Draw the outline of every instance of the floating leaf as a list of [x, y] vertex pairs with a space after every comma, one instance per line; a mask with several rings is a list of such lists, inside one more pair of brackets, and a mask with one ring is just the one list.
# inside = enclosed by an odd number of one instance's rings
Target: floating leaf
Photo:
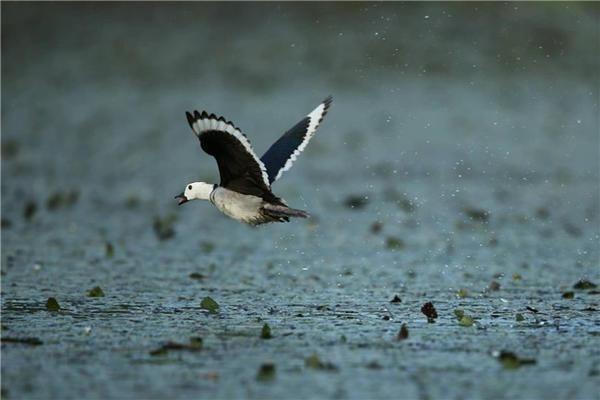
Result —
[[174, 214], [169, 214], [162, 218], [157, 215], [154, 219], [153, 228], [159, 240], [166, 240], [171, 238], [175, 236], [174, 225], [178, 217]]
[[437, 312], [435, 308], [431, 302], [426, 302], [421, 308], [422, 313], [426, 316], [429, 323], [433, 323], [438, 316]]
[[465, 315], [463, 310], [461, 309], [455, 309], [453, 312], [457, 319], [458, 320], [460, 321], [464, 316]]
[[402, 325], [397, 335], [397, 340], [400, 341], [408, 339], [409, 335], [409, 332], [406, 324], [402, 324]]
[[337, 367], [333, 364], [328, 362], [324, 362], [320, 359], [316, 353], [313, 353], [312, 355], [305, 359], [305, 366], [309, 368], [317, 369], [322, 370], [327, 370], [332, 371], [337, 370]]
[[32, 201], [28, 201], [25, 205], [23, 213], [24, 217], [26, 220], [30, 220], [35, 214], [37, 210], [37, 206], [35, 202]]
[[404, 248], [405, 244], [403, 240], [399, 238], [393, 237], [388, 237], [385, 244], [386, 248], [393, 250], [399, 250], [403, 248]]
[[525, 320], [524, 316], [520, 313], [518, 313], [515, 315], [515, 319], [517, 322], [521, 322]]
[[463, 288], [462, 288], [458, 290], [456, 294], [458, 298], [464, 298], [468, 297], [468, 290]]
[[256, 378], [259, 381], [269, 381], [274, 379], [276, 374], [276, 369], [274, 364], [272, 363], [263, 363], [259, 368]]
[[98, 286], [96, 286], [88, 291], [88, 297], [104, 297], [105, 295], [102, 289]]
[[158, 348], [149, 352], [150, 355], [153, 356], [165, 355], [170, 351], [198, 351], [202, 350], [203, 346], [203, 339], [200, 337], [191, 337], [188, 344], [173, 342], [168, 342], [164, 344]]
[[105, 247], [105, 253], [107, 258], [111, 258], [114, 257], [114, 248], [111, 242], [106, 242]]
[[473, 318], [467, 315], [464, 315], [459, 321], [459, 325], [465, 327], [471, 327], [474, 323], [474, 322]]
[[41, 345], [44, 343], [39, 339], [34, 337], [18, 338], [1, 336], [0, 341], [3, 343], [17, 343], [35, 346]]
[[562, 294], [562, 298], [565, 299], [573, 299], [574, 297], [574, 292], [572, 291], [567, 291]]
[[536, 359], [522, 359], [518, 357], [515, 353], [508, 351], [503, 351], [493, 355], [495, 355], [504, 368], [509, 369], [515, 369], [520, 367], [523, 365], [530, 365], [536, 363]]
[[191, 272], [189, 276], [191, 279], [198, 280], [203, 280], [207, 277], [205, 275], [200, 273], [194, 272], [192, 274]]
[[500, 290], [501, 284], [496, 281], [492, 281], [490, 284], [488, 289], [491, 291], [496, 291]]
[[390, 299], [390, 303], [401, 303], [402, 300], [401, 299], [398, 295], [395, 295], [392, 299], [391, 301]]
[[597, 287], [597, 285], [589, 280], [582, 279], [575, 283], [573, 287], [573, 288], [579, 290], [586, 290], [593, 289]]
[[521, 274], [517, 273], [514, 273], [512, 276], [513, 281], [518, 281], [522, 280], [522, 278]]
[[270, 326], [266, 323], [265, 323], [262, 328], [260, 338], [263, 339], [271, 339], [272, 337], [271, 330]]
[[370, 227], [370, 232], [374, 234], [377, 234], [381, 232], [383, 228], [383, 223], [379, 221], [376, 221], [372, 223]]
[[472, 208], [468, 208], [464, 209], [465, 214], [471, 219], [471, 220], [481, 222], [487, 222], [489, 218], [490, 213], [487, 211], [482, 209]]
[[351, 209], [355, 209], [355, 210], [364, 208], [368, 203], [369, 202], [368, 195], [349, 195], [344, 202], [345, 206]]
[[210, 312], [211, 313], [217, 313], [219, 309], [219, 306], [217, 302], [210, 297], [209, 298], [208, 296], [203, 298], [200, 305], [202, 309], [204, 309]]
[[60, 310], [60, 306], [58, 302], [55, 297], [51, 297], [47, 299], [46, 305], [46, 309], [50, 311], [58, 311]]

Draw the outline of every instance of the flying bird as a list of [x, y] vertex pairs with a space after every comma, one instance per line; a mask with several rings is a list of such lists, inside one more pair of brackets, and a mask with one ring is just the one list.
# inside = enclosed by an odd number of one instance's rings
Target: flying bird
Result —
[[180, 205], [192, 200], [209, 200], [224, 214], [236, 220], [252, 225], [274, 222], [288, 222], [291, 217], [306, 218], [310, 215], [305, 211], [291, 208], [271, 191], [271, 186], [283, 173], [291, 168], [293, 163], [314, 135], [332, 103], [331, 95], [323, 101], [310, 113], [278, 139], [259, 160], [248, 138], [231, 122], [206, 112], [186, 112], [188, 123], [199, 140], [202, 149], [216, 159], [220, 176], [219, 185], [202, 182], [193, 182], [188, 184], [183, 192], [175, 197]]

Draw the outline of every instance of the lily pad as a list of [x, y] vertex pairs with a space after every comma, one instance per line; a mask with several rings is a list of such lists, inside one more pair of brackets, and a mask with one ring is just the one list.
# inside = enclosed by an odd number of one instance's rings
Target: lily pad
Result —
[[597, 285], [589, 280], [582, 279], [580, 280], [574, 284], [573, 288], [579, 290], [586, 290], [593, 289], [597, 287]]
[[315, 369], [322, 370], [334, 371], [338, 369], [334, 364], [328, 362], [324, 362], [320, 359], [316, 353], [313, 353], [312, 355], [305, 359], [305, 366], [309, 368]]
[[101, 288], [102, 287], [96, 286], [88, 291], [88, 297], [104, 297], [105, 295], [105, 294]]
[[47, 299], [46, 305], [46, 309], [50, 311], [58, 311], [60, 310], [60, 306], [58, 302], [55, 297], [51, 297]]
[[106, 242], [105, 247], [105, 254], [107, 258], [111, 258], [114, 257], [114, 248], [111, 242]]
[[276, 369], [274, 364], [272, 363], [263, 363], [259, 368], [256, 378], [259, 381], [269, 381], [274, 379], [276, 374]]
[[515, 315], [515, 319], [517, 322], [521, 322], [525, 320], [524, 316], [520, 313], [518, 313]]
[[453, 312], [457, 319], [458, 320], [460, 321], [464, 316], [465, 314], [463, 310], [461, 309], [455, 309]]
[[272, 337], [271, 330], [270, 326], [266, 323], [265, 323], [262, 328], [260, 338], [263, 339], [271, 339]]
[[465, 327], [471, 327], [474, 323], [474, 321], [472, 317], [467, 315], [464, 315], [459, 321], [459, 325]]
[[202, 299], [200, 306], [201, 308], [210, 312], [211, 313], [217, 313], [219, 309], [219, 304], [214, 300], [210, 297], [207, 296]]
[[391, 301], [390, 299], [390, 303], [400, 303], [402, 302], [401, 298], [397, 295], [395, 295], [392, 299]]
[[536, 363], [536, 359], [525, 359], [518, 357], [515, 353], [508, 351], [503, 350], [495, 355], [499, 361], [505, 369], [515, 369], [520, 367], [524, 365], [531, 365]]
[[390, 249], [391, 250], [399, 250], [405, 247], [405, 244], [403, 240], [399, 238], [393, 237], [388, 237], [385, 244], [386, 248]]
[[408, 339], [409, 335], [409, 332], [406, 324], [402, 324], [402, 325], [397, 335], [397, 340], [400, 341]]

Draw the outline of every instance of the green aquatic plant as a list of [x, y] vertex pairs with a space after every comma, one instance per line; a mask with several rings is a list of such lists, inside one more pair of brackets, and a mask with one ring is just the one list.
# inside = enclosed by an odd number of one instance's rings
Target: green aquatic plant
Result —
[[214, 300], [210, 297], [207, 296], [202, 299], [200, 306], [202, 309], [206, 310], [210, 313], [217, 313], [219, 309], [219, 304]]

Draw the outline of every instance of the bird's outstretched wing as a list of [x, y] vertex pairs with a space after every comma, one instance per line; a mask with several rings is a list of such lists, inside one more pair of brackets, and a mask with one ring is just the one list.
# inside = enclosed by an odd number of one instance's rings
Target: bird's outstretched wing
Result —
[[201, 146], [204, 151], [216, 159], [221, 179], [220, 186], [233, 190], [240, 193], [262, 196], [270, 192], [270, 184], [266, 169], [263, 163], [255, 154], [247, 137], [229, 121], [227, 121], [222, 117], [218, 117], [214, 114], [207, 114], [205, 110], [201, 114], [197, 111], [192, 112], [186, 112], [188, 123], [200, 141]]
[[278, 139], [260, 159], [266, 167], [269, 184], [279, 179], [283, 172], [289, 170], [297, 157], [304, 149], [316, 131], [319, 125], [326, 114], [332, 102], [331, 96], [322, 101], [320, 105]]

